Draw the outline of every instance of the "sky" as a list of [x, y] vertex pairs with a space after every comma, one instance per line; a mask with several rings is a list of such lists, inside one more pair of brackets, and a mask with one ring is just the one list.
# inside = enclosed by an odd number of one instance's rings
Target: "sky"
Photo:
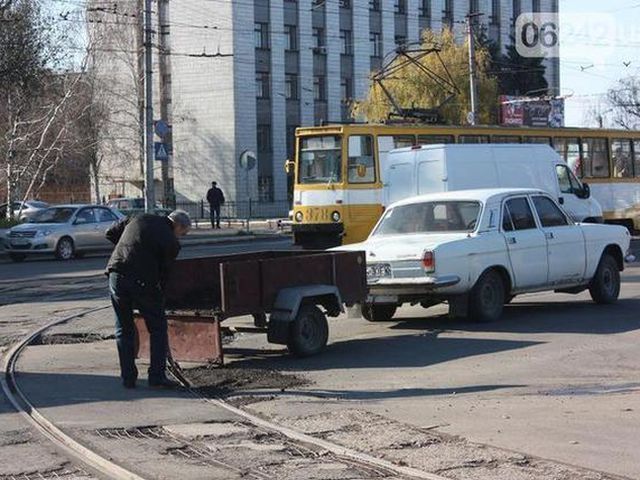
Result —
[[560, 14], [560, 35], [561, 95], [565, 97], [565, 126], [596, 126], [593, 120], [589, 121], [588, 112], [594, 109], [599, 109], [606, 119], [607, 107], [604, 96], [608, 89], [615, 87], [617, 80], [629, 76], [640, 74], [640, 0], [610, 0], [606, 2], [599, 0], [559, 0]]

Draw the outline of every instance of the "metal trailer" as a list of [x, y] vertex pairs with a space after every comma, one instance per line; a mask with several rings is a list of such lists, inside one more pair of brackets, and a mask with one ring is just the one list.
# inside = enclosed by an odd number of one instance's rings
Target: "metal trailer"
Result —
[[[251, 315], [258, 330], [266, 332], [269, 343], [286, 345], [292, 354], [302, 357], [318, 354], [328, 342], [328, 317], [337, 317], [347, 307], [363, 302], [367, 294], [365, 254], [361, 252], [272, 251], [178, 260], [173, 269], [165, 290], [170, 349], [174, 360], [223, 364], [223, 356], [220, 323], [228, 318]], [[149, 357], [149, 336], [142, 317], [136, 315], [136, 327], [138, 334], [138, 357]]]

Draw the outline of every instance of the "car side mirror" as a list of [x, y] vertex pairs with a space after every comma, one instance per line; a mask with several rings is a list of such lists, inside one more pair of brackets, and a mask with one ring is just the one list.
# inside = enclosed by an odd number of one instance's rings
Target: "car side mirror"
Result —
[[583, 184], [583, 188], [584, 198], [586, 199], [590, 198], [591, 195], [590, 186], [586, 183]]

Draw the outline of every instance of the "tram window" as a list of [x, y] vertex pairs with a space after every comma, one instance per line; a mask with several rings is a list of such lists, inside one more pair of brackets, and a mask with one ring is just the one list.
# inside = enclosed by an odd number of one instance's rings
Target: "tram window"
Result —
[[584, 138], [582, 142], [583, 158], [583, 167], [584, 177], [599, 178], [605, 178], [610, 176], [607, 144], [607, 140], [603, 138]]
[[633, 165], [631, 145], [631, 141], [628, 139], [613, 139], [611, 142], [611, 154], [613, 170], [613, 178], [628, 178], [633, 177]]
[[521, 143], [521, 138], [520, 136], [494, 135], [492, 138], [492, 143], [507, 144], [517, 144]]
[[635, 175], [636, 177], [640, 177], [640, 140], [635, 140], [633, 141], [634, 163], [634, 169]]
[[421, 145], [438, 144], [444, 144], [455, 143], [453, 135], [419, 135], [417, 144]]
[[485, 135], [460, 135], [458, 138], [458, 143], [465, 144], [484, 144], [489, 143], [489, 136]]
[[583, 170], [583, 167], [580, 155], [580, 144], [578, 138], [572, 138], [556, 137], [553, 141], [553, 147], [569, 166], [574, 174], [579, 177], [586, 176], [586, 170]]
[[550, 137], [527, 136], [526, 136], [523, 139], [523, 143], [530, 144], [543, 144], [550, 145], [552, 144], [551, 139]]
[[348, 179], [349, 183], [374, 183], [376, 178], [373, 151], [373, 140], [371, 136], [365, 135], [353, 135], [349, 137], [348, 148]]

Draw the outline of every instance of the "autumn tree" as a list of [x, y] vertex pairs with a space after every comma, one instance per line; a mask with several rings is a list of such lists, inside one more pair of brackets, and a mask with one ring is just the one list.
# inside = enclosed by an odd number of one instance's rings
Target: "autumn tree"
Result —
[[515, 42], [507, 47], [506, 52], [494, 60], [494, 71], [499, 79], [499, 93], [503, 95], [521, 96], [532, 95], [544, 95], [548, 93], [549, 84], [545, 76], [546, 68], [544, 64], [545, 57], [523, 57], [518, 53]]
[[[468, 62], [468, 45], [464, 43], [457, 43], [453, 31], [445, 29], [440, 33], [428, 30], [423, 33], [421, 45], [426, 49], [436, 47], [440, 50], [439, 55], [428, 55], [420, 59], [421, 64], [440, 78], [450, 78], [460, 91], [455, 97], [449, 99], [451, 92], [443, 88], [441, 83], [415, 65], [409, 65], [392, 78], [385, 80], [384, 86], [390, 93], [397, 104], [405, 108], [438, 109], [441, 117], [448, 124], [466, 124], [468, 113], [471, 109]], [[491, 60], [489, 51], [480, 45], [476, 50], [477, 78], [479, 104], [477, 110], [478, 123], [490, 124], [496, 122], [498, 97], [498, 84], [496, 78], [491, 75]], [[364, 100], [353, 103], [353, 116], [363, 118], [370, 122], [382, 122], [388, 119], [395, 109], [378, 83], [372, 83], [367, 96]], [[399, 56], [393, 62], [401, 61]]]

